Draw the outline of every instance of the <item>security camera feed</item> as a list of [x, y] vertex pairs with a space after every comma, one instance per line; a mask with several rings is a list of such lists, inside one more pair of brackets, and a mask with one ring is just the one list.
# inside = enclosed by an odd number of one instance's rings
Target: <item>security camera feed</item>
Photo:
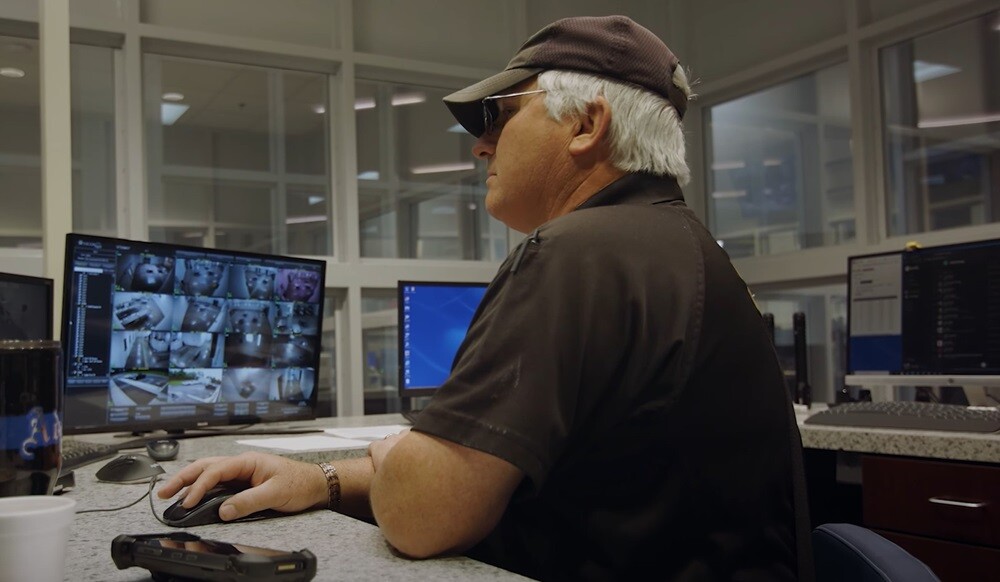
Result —
[[129, 430], [182, 429], [198, 426], [315, 418], [325, 267], [324, 261], [70, 234], [67, 239], [63, 340], [66, 351], [65, 433]]

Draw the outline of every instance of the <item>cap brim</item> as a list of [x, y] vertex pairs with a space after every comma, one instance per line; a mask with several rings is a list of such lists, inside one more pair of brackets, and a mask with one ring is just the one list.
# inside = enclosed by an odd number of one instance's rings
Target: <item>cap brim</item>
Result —
[[443, 100], [457, 121], [472, 135], [478, 137], [484, 132], [484, 123], [481, 102], [485, 97], [496, 94], [517, 84], [541, 72], [543, 69], [529, 68], [516, 68], [506, 70], [470, 86], [455, 92], [443, 98]]

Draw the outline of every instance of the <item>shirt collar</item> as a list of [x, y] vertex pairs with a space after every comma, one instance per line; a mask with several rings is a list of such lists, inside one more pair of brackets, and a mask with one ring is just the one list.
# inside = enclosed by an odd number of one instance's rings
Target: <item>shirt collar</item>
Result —
[[640, 205], [666, 203], [678, 201], [684, 202], [683, 194], [675, 178], [668, 176], [659, 176], [643, 172], [627, 174], [603, 188], [577, 207], [578, 209], [594, 207], [624, 204], [633, 204]]

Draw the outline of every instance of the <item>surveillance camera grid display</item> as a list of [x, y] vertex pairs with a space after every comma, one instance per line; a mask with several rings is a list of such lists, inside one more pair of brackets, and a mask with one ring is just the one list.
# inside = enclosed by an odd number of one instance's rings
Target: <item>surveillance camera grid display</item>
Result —
[[[320, 345], [323, 282], [321, 266], [287, 257], [249, 255], [99, 238], [97, 243], [84, 239], [67, 259], [75, 264], [72, 275], [73, 295], [69, 304], [70, 331], [67, 387], [84, 386], [105, 375], [107, 423], [129, 423], [179, 416], [274, 415], [282, 406], [300, 406], [313, 402]], [[101, 309], [91, 309], [102, 278], [108, 284], [110, 318], [102, 318]], [[99, 341], [105, 335], [109, 344], [105, 362], [101, 362]]]

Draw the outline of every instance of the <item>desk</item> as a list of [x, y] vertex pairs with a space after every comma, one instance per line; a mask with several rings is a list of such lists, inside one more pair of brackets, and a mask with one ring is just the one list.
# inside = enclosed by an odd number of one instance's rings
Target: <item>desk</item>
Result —
[[[1000, 567], [1000, 434], [820, 426], [802, 424], [808, 413], [797, 412], [802, 437], [813, 525], [830, 522], [849, 522], [871, 528], [923, 560], [944, 582], [995, 579]], [[973, 507], [950, 503], [952, 501], [972, 502]]]
[[969, 461], [996, 464], [1000, 464], [1000, 433], [974, 433], [954, 432], [810, 425], [803, 424], [804, 420], [817, 409], [807, 412], [795, 412], [804, 448], [811, 449], [900, 456], [957, 461]]
[[[280, 549], [311, 549], [318, 557], [317, 580], [411, 580], [525, 580], [514, 574], [461, 556], [412, 562], [393, 554], [375, 526], [334, 512], [319, 511], [256, 522], [202, 526], [190, 530], [203, 537]], [[860, 461], [856, 467], [855, 484], [839, 485], [845, 467], [837, 467], [838, 457], [907, 458], [952, 462], [975, 466], [1000, 465], [1000, 435], [802, 425], [809, 413], [799, 412], [797, 416], [806, 453], [813, 522], [846, 521], [863, 524]], [[120, 533], [138, 534], [171, 531], [151, 516], [147, 500], [122, 511], [77, 515], [68, 548], [66, 581], [149, 581], [147, 570], [136, 568], [118, 571], [109, 557], [111, 540]], [[79, 510], [123, 505], [140, 497], [148, 486], [101, 483], [93, 475], [105, 462], [98, 462], [76, 470], [76, 488], [68, 494], [77, 500]], [[237, 454], [252, 448], [235, 442], [237, 437], [223, 436], [183, 440], [179, 460], [162, 463], [169, 475], [192, 460], [207, 456]], [[361, 417], [327, 418], [293, 425], [297, 427], [350, 427], [402, 424], [402, 416], [394, 414]], [[365, 455], [364, 449], [294, 453], [270, 451], [309, 462]], [[113, 442], [111, 435], [80, 435], [81, 440]], [[159, 513], [173, 501], [153, 500]], [[240, 439], [268, 438], [248, 435]]]
[[[318, 558], [316, 581], [351, 580], [526, 580], [510, 572], [464, 557], [451, 557], [417, 561], [399, 557], [390, 550], [377, 527], [335, 512], [321, 510], [280, 518], [242, 523], [209, 525], [190, 528], [191, 533], [207, 538], [286, 550], [310, 549]], [[75, 582], [149, 581], [148, 571], [140, 568], [117, 570], [110, 556], [111, 541], [119, 534], [141, 534], [182, 530], [162, 525], [151, 515], [148, 500], [121, 511], [76, 515], [68, 547], [65, 580]], [[121, 506], [137, 499], [148, 489], [148, 484], [112, 484], [98, 481], [93, 474], [107, 461], [101, 461], [75, 470], [76, 487], [66, 495], [77, 500], [79, 510]], [[182, 440], [179, 459], [161, 463], [168, 474], [172, 474], [191, 461], [207, 456], [236, 454], [253, 449], [234, 441], [268, 437], [248, 435], [244, 437], [222, 436]], [[329, 418], [286, 426], [326, 428], [403, 424], [402, 416], [393, 414], [352, 418]], [[311, 462], [366, 454], [364, 450], [301, 453], [273, 452]], [[111, 435], [79, 435], [78, 439], [97, 442], [114, 442]], [[154, 498], [154, 505], [159, 513], [172, 502]]]

